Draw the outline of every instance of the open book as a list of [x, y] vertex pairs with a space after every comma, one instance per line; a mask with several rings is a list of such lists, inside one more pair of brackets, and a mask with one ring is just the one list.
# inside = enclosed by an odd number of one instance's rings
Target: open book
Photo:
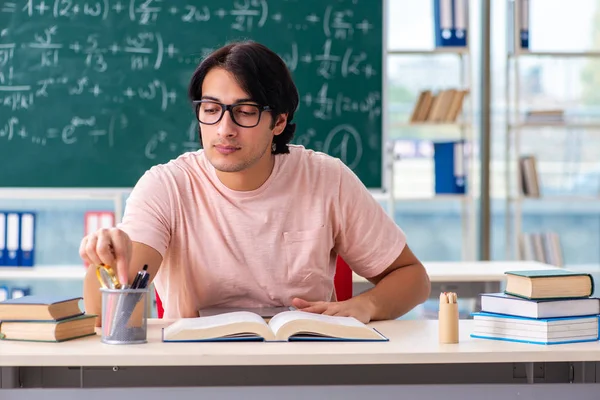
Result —
[[352, 317], [328, 316], [300, 311], [288, 311], [279, 313], [271, 318], [268, 323], [260, 316], [254, 313], [245, 311], [240, 311], [211, 316], [181, 319], [163, 329], [163, 342], [254, 340], [267, 341], [333, 340], [350, 341], [388, 341], [388, 339], [377, 331]]

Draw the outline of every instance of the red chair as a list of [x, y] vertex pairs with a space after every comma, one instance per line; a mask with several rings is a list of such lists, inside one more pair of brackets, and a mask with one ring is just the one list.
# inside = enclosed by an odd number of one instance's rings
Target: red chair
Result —
[[[337, 301], [343, 301], [352, 298], [352, 271], [347, 263], [342, 258], [338, 256], [336, 262], [336, 272], [334, 278], [334, 284]], [[164, 310], [160, 297], [156, 291], [156, 301], [158, 318], [163, 318]]]

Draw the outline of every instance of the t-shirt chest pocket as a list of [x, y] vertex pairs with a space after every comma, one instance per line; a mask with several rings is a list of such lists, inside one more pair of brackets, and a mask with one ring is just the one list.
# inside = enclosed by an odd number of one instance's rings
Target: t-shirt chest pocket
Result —
[[283, 233], [287, 270], [287, 278], [289, 283], [302, 286], [309, 286], [322, 284], [327, 278], [328, 263], [333, 241], [330, 230], [326, 225], [315, 229], [298, 231], [289, 231]]

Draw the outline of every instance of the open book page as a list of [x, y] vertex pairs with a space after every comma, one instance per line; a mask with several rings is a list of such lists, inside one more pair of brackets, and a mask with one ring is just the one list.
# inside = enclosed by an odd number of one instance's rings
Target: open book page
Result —
[[286, 340], [295, 335], [307, 335], [346, 339], [383, 340], [387, 339], [376, 331], [352, 317], [330, 316], [300, 311], [281, 312], [270, 319], [269, 325], [278, 340]]
[[177, 321], [164, 329], [163, 334], [165, 340], [202, 340], [221, 337], [249, 335], [258, 335], [268, 340], [274, 337], [268, 326], [262, 317], [254, 313], [245, 311], [239, 311], [211, 316], [194, 318], [184, 318]]

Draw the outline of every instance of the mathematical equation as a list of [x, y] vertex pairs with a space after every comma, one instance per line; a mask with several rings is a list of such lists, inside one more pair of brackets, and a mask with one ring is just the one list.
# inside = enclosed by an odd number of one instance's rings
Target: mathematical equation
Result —
[[314, 150], [323, 152], [339, 158], [351, 169], [355, 168], [361, 162], [363, 155], [363, 143], [360, 135], [356, 129], [350, 124], [342, 124], [335, 127], [325, 134], [323, 141], [317, 138], [324, 137], [313, 128], [309, 128], [304, 133], [297, 135], [296, 144], [314, 148]]
[[[161, 34], [157, 32], [143, 32], [133, 35], [127, 35], [123, 40], [110, 43], [101, 43], [102, 36], [96, 33], [87, 35], [84, 40], [74, 40], [69, 43], [56, 43], [56, 36], [59, 29], [57, 25], [53, 25], [40, 32], [34, 32], [30, 37], [30, 41], [20, 44], [14, 43], [0, 43], [0, 68], [7, 66], [15, 56], [15, 49], [31, 49], [27, 54], [33, 55], [37, 54], [40, 68], [52, 68], [60, 67], [61, 55], [65, 55], [67, 59], [72, 60], [74, 55], [82, 55], [79, 67], [101, 73], [106, 72], [109, 68], [109, 53], [114, 60], [119, 53], [129, 55], [129, 66], [132, 71], [151, 69], [157, 70], [161, 68], [164, 57], [173, 58], [179, 52], [173, 43], [164, 44]], [[6, 37], [10, 34], [10, 30], [6, 28], [2, 31]]]
[[[146, 84], [138, 85], [128, 85], [121, 91], [105, 95], [103, 88], [100, 84], [92, 82], [90, 78], [86, 76], [75, 79], [71, 79], [67, 77], [49, 78], [39, 80], [32, 85], [11, 85], [11, 79], [7, 80], [8, 85], [4, 85], [2, 73], [0, 71], [0, 107], [6, 107], [13, 111], [31, 109], [39, 98], [48, 98], [57, 94], [67, 94], [72, 97], [85, 95], [95, 98], [101, 97], [105, 104], [110, 102], [119, 104], [136, 99], [155, 104], [162, 111], [167, 111], [169, 107], [174, 105], [177, 99], [177, 92], [174, 88], [168, 87], [166, 83], [156, 79]], [[13, 75], [11, 66], [8, 76]]]
[[[366, 0], [338, 0], [327, 5], [315, 0], [308, 8], [302, 0], [233, 0], [214, 2], [151, 0], [0, 0], [0, 142], [25, 142], [48, 147], [55, 143], [70, 146], [87, 141], [110, 148], [118, 148], [120, 135], [138, 135], [137, 127], [145, 128], [141, 134], [145, 159], [158, 161], [167, 154], [198, 150], [197, 120], [189, 120], [191, 109], [187, 99], [187, 85], [197, 63], [217, 48], [214, 36], [227, 35], [252, 38], [253, 33], [295, 32], [292, 40], [275, 40], [277, 51], [294, 76], [300, 95], [298, 130], [294, 142], [339, 157], [352, 168], [360, 164], [367, 148], [374, 148], [368, 134], [357, 129], [358, 124], [378, 127], [382, 112], [380, 51], [372, 52], [369, 46], [381, 36], [368, 15], [355, 5]], [[31, 113], [44, 120], [42, 130], [32, 127], [38, 122], [24, 114]], [[149, 115], [159, 122], [129, 123]], [[38, 112], [49, 105], [61, 115]], [[87, 113], [74, 105], [91, 107]], [[52, 107], [56, 102], [64, 104], [63, 108]], [[162, 119], [174, 121], [162, 126]], [[290, 12], [297, 5], [302, 11]]]
[[[65, 126], [45, 128], [41, 135], [37, 129], [35, 134], [28, 129], [26, 123], [17, 117], [11, 117], [6, 121], [0, 121], [0, 138], [9, 142], [19, 140], [28, 141], [35, 145], [46, 146], [58, 141], [65, 145], [73, 145], [82, 140], [90, 139], [96, 146], [102, 140], [107, 148], [113, 148], [115, 144], [115, 136], [120, 132], [128, 130], [129, 120], [126, 115], [110, 116], [104, 124], [100, 122], [98, 117], [92, 115], [85, 117], [74, 116]], [[197, 139], [197, 126], [194, 120], [188, 132], [188, 139], [182, 142], [175, 139], [163, 129], [152, 135], [143, 147], [145, 157], [151, 161], [157, 158], [156, 152], [160, 146], [166, 146], [171, 153], [175, 154], [198, 150], [199, 146]]]
[[[269, 21], [284, 23], [282, 12], [270, 11], [268, 0], [235, 0], [229, 9], [223, 8], [220, 1], [219, 6], [211, 7], [207, 5], [187, 4], [179, 6], [167, 0], [94, 0], [79, 1], [75, 0], [5, 0], [0, 7], [0, 14], [22, 13], [31, 18], [51, 15], [54, 19], [74, 21], [79, 19], [88, 18], [106, 20], [112, 16], [123, 16], [142, 26], [154, 25], [162, 18], [176, 19], [169, 22], [201, 23], [216, 19], [220, 22], [228, 23], [233, 31], [250, 32], [257, 28], [262, 28]], [[367, 34], [373, 29], [373, 25], [366, 19], [355, 16], [352, 9], [336, 9], [328, 5], [322, 15], [311, 13], [300, 22], [287, 22], [287, 29], [306, 30], [318, 27], [322, 30], [325, 36], [343, 40], [352, 39], [356, 32]]]
[[335, 117], [343, 117], [345, 113], [357, 113], [366, 114], [370, 120], [373, 120], [381, 115], [381, 96], [380, 92], [371, 92], [363, 99], [354, 99], [343, 94], [343, 92], [339, 92], [330, 97], [328, 93], [328, 83], [324, 83], [319, 91], [314, 95], [310, 93], [306, 93], [301, 99], [304, 105], [308, 107], [316, 106], [313, 112], [313, 116], [318, 119], [325, 120], [329, 120]]

